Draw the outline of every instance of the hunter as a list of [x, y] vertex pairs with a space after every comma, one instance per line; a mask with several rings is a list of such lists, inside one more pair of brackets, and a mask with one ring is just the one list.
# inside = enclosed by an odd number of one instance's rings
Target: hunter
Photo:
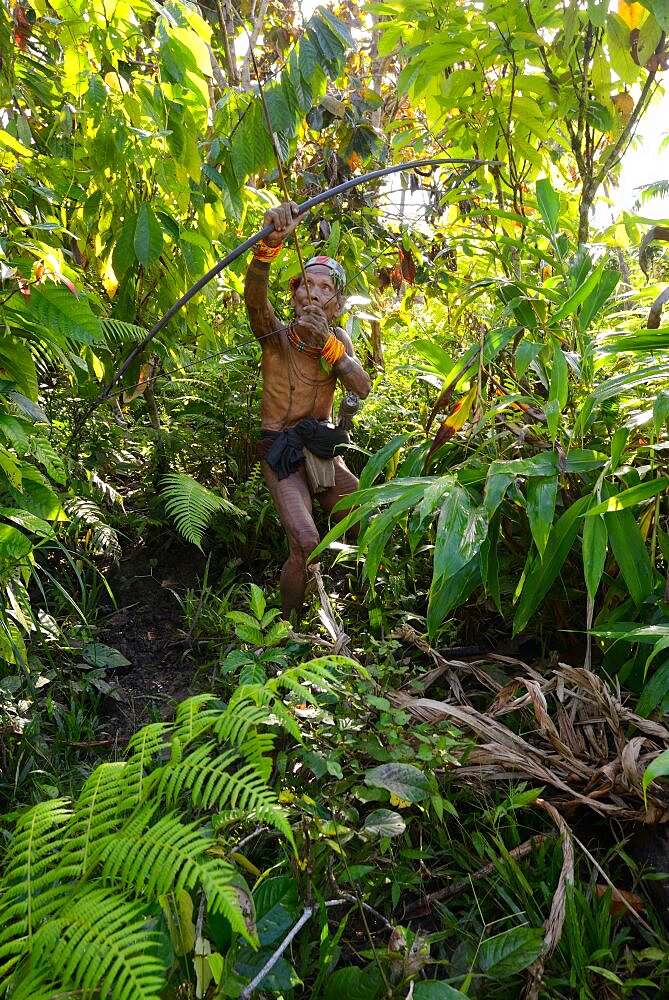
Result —
[[[259, 452], [266, 481], [288, 539], [290, 554], [282, 569], [280, 583], [283, 614], [295, 617], [302, 608], [307, 580], [307, 559], [321, 539], [312, 514], [312, 499], [316, 499], [327, 514], [340, 499], [358, 488], [358, 482], [338, 452], [349, 441], [346, 431], [333, 423], [333, 401], [337, 380], [350, 393], [364, 399], [370, 392], [370, 379], [356, 358], [350, 336], [334, 323], [344, 310], [346, 275], [339, 262], [321, 255], [308, 260], [304, 267], [307, 287], [301, 275], [291, 280], [294, 319], [287, 325], [280, 323], [268, 298], [269, 271], [285, 240], [303, 220], [295, 203], [285, 203], [265, 213], [264, 224], [274, 224], [274, 231], [254, 246], [245, 281], [245, 301], [252, 331], [261, 344], [263, 384]], [[333, 514], [335, 520], [344, 516], [345, 510]]]

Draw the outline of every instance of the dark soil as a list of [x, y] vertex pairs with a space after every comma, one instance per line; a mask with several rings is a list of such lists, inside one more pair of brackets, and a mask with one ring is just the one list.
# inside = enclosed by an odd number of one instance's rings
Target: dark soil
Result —
[[118, 650], [131, 664], [116, 673], [117, 698], [108, 699], [108, 729], [122, 745], [144, 722], [170, 717], [175, 705], [194, 692], [194, 675], [197, 665], [189, 654], [190, 640], [185, 630], [181, 600], [189, 589], [200, 592], [206, 564], [205, 556], [195, 547], [177, 539], [169, 539], [164, 545], [154, 550], [144, 547], [130, 552], [107, 576], [118, 606], [104, 622], [99, 633], [101, 641]]

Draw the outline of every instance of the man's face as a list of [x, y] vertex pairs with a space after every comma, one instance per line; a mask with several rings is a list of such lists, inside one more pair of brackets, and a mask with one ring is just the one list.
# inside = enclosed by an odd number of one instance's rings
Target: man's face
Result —
[[[329, 323], [337, 317], [341, 311], [340, 296], [335, 285], [329, 268], [322, 265], [312, 265], [306, 271], [306, 281], [313, 305], [318, 305], [324, 311]], [[305, 306], [309, 305], [309, 299], [303, 279], [293, 291], [292, 296], [293, 306], [298, 319]]]

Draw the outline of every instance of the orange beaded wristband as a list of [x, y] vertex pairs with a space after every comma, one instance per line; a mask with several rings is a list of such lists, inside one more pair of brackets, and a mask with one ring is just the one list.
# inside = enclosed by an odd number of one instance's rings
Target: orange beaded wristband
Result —
[[333, 334], [331, 334], [321, 352], [321, 356], [326, 363], [331, 366], [341, 359], [346, 352], [345, 347]]
[[253, 246], [252, 251], [253, 257], [261, 262], [272, 263], [281, 252], [284, 243], [281, 243], [274, 247], [268, 245], [261, 239]]

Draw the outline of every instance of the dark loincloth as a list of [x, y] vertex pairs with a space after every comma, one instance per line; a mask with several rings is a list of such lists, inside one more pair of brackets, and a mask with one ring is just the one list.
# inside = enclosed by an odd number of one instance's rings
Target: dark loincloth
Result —
[[303, 419], [293, 426], [280, 431], [262, 430], [258, 448], [258, 455], [268, 462], [280, 481], [294, 473], [305, 458], [304, 449], [321, 459], [332, 460], [350, 441], [348, 433], [340, 427], [335, 427], [325, 422], [320, 422], [313, 417]]

